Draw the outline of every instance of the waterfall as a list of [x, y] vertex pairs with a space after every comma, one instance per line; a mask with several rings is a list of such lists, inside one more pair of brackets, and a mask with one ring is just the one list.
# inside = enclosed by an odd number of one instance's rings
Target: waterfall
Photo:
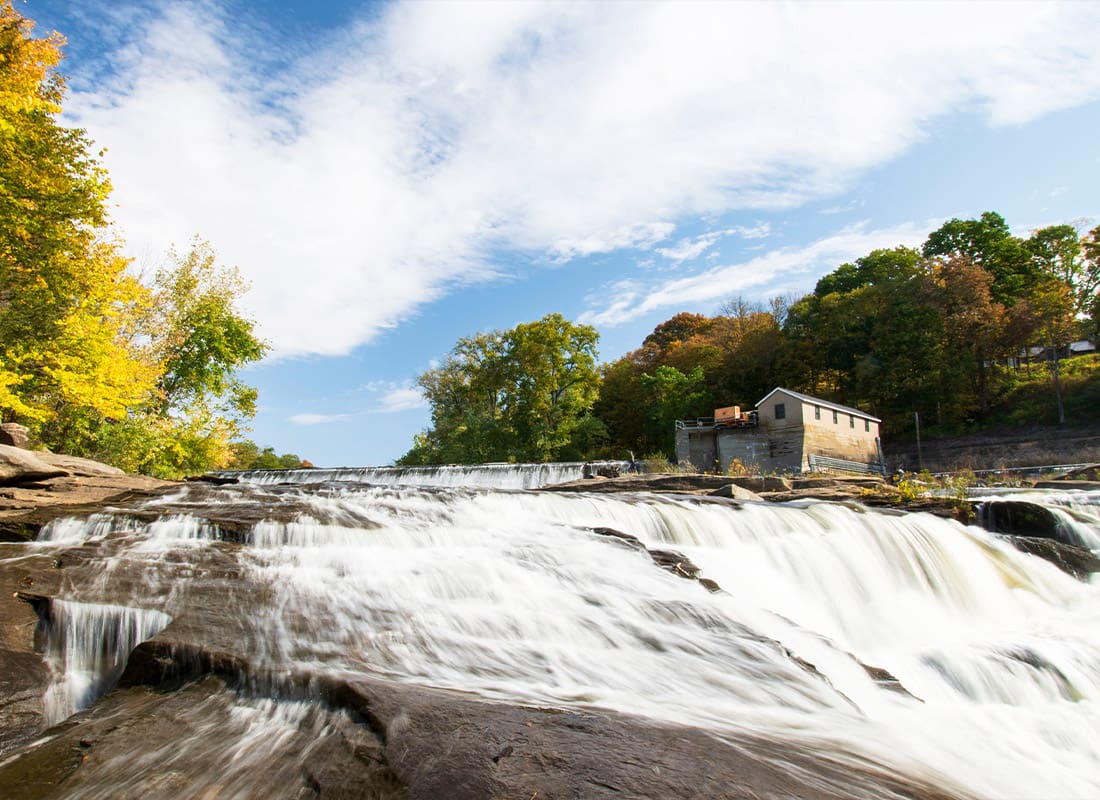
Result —
[[[1080, 582], [985, 531], [926, 514], [885, 513], [833, 502], [740, 503], [714, 498], [550, 493], [422, 485], [386, 485], [365, 469], [342, 479], [329, 476], [280, 486], [251, 482], [213, 488], [193, 485], [144, 503], [140, 518], [124, 513], [56, 523], [43, 535], [57, 546], [90, 541], [112, 546], [107, 571], [141, 570], [144, 611], [116, 606], [55, 602], [55, 627], [64, 634], [50, 650], [59, 672], [55, 720], [79, 707], [114, 676], [131, 648], [175, 618], [203, 619], [204, 576], [231, 557], [234, 583], [217, 578], [218, 603], [243, 621], [227, 640], [258, 668], [373, 675], [538, 706], [613, 709], [659, 721], [699, 727], [734, 742], [742, 734], [766, 736], [858, 766], [868, 760], [958, 796], [998, 798], [1091, 798], [1100, 794], [1100, 582]], [[657, 566], [658, 555], [671, 551], [689, 560], [720, 592]], [[247, 534], [226, 545], [223, 518], [247, 520]], [[895, 692], [874, 677], [883, 669], [906, 690]], [[102, 580], [94, 591], [108, 592], [112, 580]]]
[[334, 481], [388, 485], [471, 487], [506, 489], [532, 489], [553, 484], [580, 480], [589, 476], [593, 469], [624, 471], [630, 466], [628, 461], [514, 464], [506, 463], [417, 467], [315, 468], [307, 469], [222, 471], [213, 474], [218, 477], [263, 484], [287, 483], [308, 484]]
[[1036, 535], [1051, 535], [1060, 541], [1090, 550], [1100, 555], [1100, 492], [1075, 490], [1057, 492], [1038, 490], [1002, 492], [973, 498], [978, 504], [978, 514], [984, 526], [994, 530], [998, 529], [997, 518], [1006, 508], [1009, 515], [1017, 508], [1024, 516], [1022, 528], [1035, 527], [1041, 532]]
[[170, 618], [160, 611], [54, 599], [50, 604], [46, 653], [56, 677], [44, 699], [47, 719], [51, 724], [59, 722], [88, 705], [113, 686], [121, 674], [131, 651], [140, 643], [156, 635], [170, 622]]

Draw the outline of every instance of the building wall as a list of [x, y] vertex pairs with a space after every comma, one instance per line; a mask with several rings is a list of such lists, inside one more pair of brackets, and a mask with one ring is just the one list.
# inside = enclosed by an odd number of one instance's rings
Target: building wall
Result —
[[715, 433], [712, 429], [688, 430], [676, 430], [675, 449], [677, 461], [682, 464], [690, 463], [700, 470], [710, 472], [715, 470], [718, 457]]
[[[824, 406], [817, 407], [807, 403], [803, 413], [805, 420], [805, 441], [804, 450], [806, 458], [811, 454], [821, 455], [866, 463], [877, 463], [879, 459], [878, 449], [879, 423]], [[815, 411], [820, 407], [820, 419]]]
[[[803, 444], [804, 430], [804, 407], [799, 399], [778, 391], [758, 406], [759, 427], [766, 436], [766, 448], [756, 461], [763, 471], [785, 471], [798, 472], [806, 468]], [[779, 407], [782, 407], [782, 417], [779, 417]]]
[[[801, 472], [809, 469], [809, 455], [813, 454], [870, 464], [879, 462], [878, 443], [879, 424], [838, 410], [837, 421], [833, 423], [833, 409], [820, 405], [820, 420], [815, 412], [815, 405], [781, 392], [775, 393], [758, 407], [759, 426], [755, 428], [677, 430], [676, 454], [679, 461], [689, 463], [701, 470], [726, 472], [735, 458], [746, 466], [756, 465], [764, 472]], [[780, 403], [783, 407], [783, 417], [776, 419], [776, 408]]]
[[734, 429], [719, 430], [716, 435], [718, 456], [721, 471], [727, 471], [735, 458], [746, 466], [756, 464], [763, 472], [797, 472], [803, 470], [802, 431], [800, 427], [789, 426], [780, 431], [770, 432], [762, 428]]

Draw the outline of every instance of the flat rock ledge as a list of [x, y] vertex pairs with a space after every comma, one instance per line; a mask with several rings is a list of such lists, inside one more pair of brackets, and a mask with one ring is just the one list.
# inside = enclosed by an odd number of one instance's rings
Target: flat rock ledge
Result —
[[777, 502], [800, 499], [845, 500], [862, 499], [879, 493], [893, 500], [897, 493], [889, 483], [877, 476], [794, 477], [774, 476], [728, 476], [698, 473], [654, 473], [650, 474], [634, 474], [611, 478], [597, 477], [542, 487], [539, 491], [614, 493], [655, 493], [722, 496], [737, 499], [753, 499]]
[[40, 451], [32, 451], [0, 444], [0, 541], [33, 541], [41, 526], [60, 516], [92, 513], [106, 506], [121, 503], [170, 489], [175, 483], [144, 476], [128, 475], [115, 467], [92, 460]]

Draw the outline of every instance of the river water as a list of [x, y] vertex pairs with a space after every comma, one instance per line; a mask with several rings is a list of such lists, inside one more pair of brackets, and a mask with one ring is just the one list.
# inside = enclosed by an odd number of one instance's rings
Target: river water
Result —
[[[268, 668], [368, 674], [543, 706], [605, 708], [707, 730], [720, 737], [754, 734], [878, 764], [956, 795], [989, 798], [1100, 798], [1100, 582], [1081, 582], [983, 530], [925, 514], [892, 514], [837, 503], [741, 503], [713, 498], [554, 493], [520, 489], [565, 476], [566, 470], [498, 466], [480, 471], [458, 468], [248, 474], [237, 486], [185, 486], [140, 508], [54, 522], [32, 547], [47, 550], [111, 543], [112, 564], [94, 586], [73, 586], [57, 612], [49, 652], [57, 677], [48, 705], [56, 722], [89, 703], [118, 675], [130, 649], [186, 614], [193, 599], [178, 569], [161, 572], [160, 565], [186, 563], [231, 537], [254, 637], [244, 637], [249, 659]], [[682, 553], [719, 591], [656, 566], [648, 550]], [[152, 565], [129, 597], [104, 602], [113, 569], [133, 571], [133, 564]], [[1073, 510], [1088, 532], [1100, 496], [1047, 497], [1042, 502]], [[896, 679], [892, 689], [865, 668], [885, 670]], [[229, 537], [223, 518], [248, 520]], [[604, 533], [622, 531], [645, 547]]]

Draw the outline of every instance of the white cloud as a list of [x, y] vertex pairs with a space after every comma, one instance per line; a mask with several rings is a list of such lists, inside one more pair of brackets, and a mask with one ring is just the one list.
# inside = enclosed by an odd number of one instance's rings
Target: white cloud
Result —
[[428, 407], [428, 403], [419, 389], [406, 387], [395, 387], [386, 392], [381, 399], [376, 411], [380, 413], [391, 413]]
[[350, 419], [352, 415], [348, 414], [329, 414], [307, 413], [301, 413], [289, 417], [288, 421], [296, 425], [309, 426], [344, 421]]
[[715, 231], [711, 231], [693, 238], [686, 238], [679, 240], [673, 247], [655, 248], [655, 252], [678, 264], [687, 261], [697, 258], [722, 239], [734, 235], [738, 235], [746, 239], [758, 239], [767, 237], [770, 232], [770, 226], [766, 223], [751, 227], [736, 227]]
[[[157, 253], [201, 233], [254, 284], [247, 303], [280, 355], [346, 353], [459, 285], [495, 277], [489, 256], [502, 247], [562, 260], [623, 248], [653, 248], [691, 215], [786, 207], [838, 191], [862, 171], [894, 158], [924, 137], [932, 119], [951, 112], [983, 110], [992, 124], [1016, 124], [1096, 98], [1100, 90], [1100, 7], [1095, 4], [836, 4], [787, 6], [743, 3], [400, 3], [278, 64], [279, 43], [260, 39], [211, 4], [182, 2], [127, 19], [130, 41], [112, 30], [114, 79], [79, 81], [66, 111], [109, 150], [106, 160], [115, 188], [116, 215], [133, 253]], [[674, 290], [684, 296], [704, 292], [685, 283]], [[757, 279], [729, 276], [730, 285]]]
[[[580, 316], [580, 322], [613, 327], [654, 311], [700, 310], [742, 294], [762, 294], [770, 287], [810, 286], [822, 275], [836, 268], [838, 264], [860, 257], [875, 249], [902, 245], [919, 246], [936, 223], [922, 225], [907, 224], [868, 232], [863, 225], [847, 228], [804, 247], [776, 249], [746, 261], [712, 267], [696, 275], [655, 284], [644, 289], [634, 282], [609, 286], [606, 293], [610, 300], [602, 307], [592, 308]], [[595, 295], [588, 298], [590, 304], [606, 299]]]

